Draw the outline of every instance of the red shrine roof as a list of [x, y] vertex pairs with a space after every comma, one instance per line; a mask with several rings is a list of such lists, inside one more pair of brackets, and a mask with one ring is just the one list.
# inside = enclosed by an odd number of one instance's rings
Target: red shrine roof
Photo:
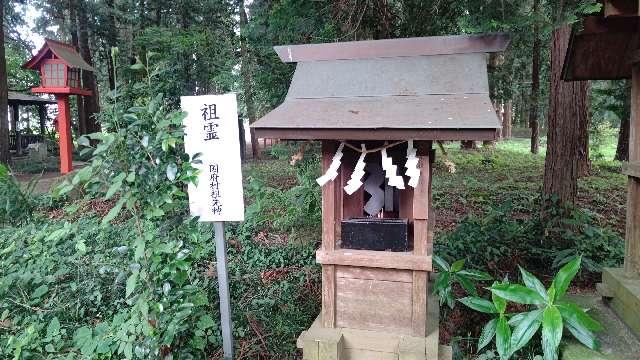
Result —
[[429, 37], [303, 45], [277, 46], [275, 50], [284, 62], [298, 62], [285, 102], [252, 125], [259, 137], [287, 139], [352, 139], [382, 140], [403, 139], [430, 140], [488, 140], [497, 138], [497, 131], [501, 126], [489, 97], [487, 66], [487, 53], [504, 51], [509, 41], [504, 34]]
[[72, 68], [76, 68], [93, 72], [94, 70], [80, 55], [71, 44], [65, 43], [50, 39], [45, 39], [45, 43], [35, 56], [26, 63], [22, 65], [23, 68], [35, 70], [39, 70], [39, 66], [41, 61], [52, 57], [53, 56], [61, 60], [68, 66]]

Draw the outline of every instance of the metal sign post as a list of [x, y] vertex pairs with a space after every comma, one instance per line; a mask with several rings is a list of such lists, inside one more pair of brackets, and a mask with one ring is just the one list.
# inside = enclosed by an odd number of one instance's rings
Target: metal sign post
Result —
[[214, 234], [216, 250], [216, 258], [217, 274], [219, 290], [219, 296], [221, 319], [221, 326], [223, 341], [224, 360], [233, 360], [233, 340], [231, 314], [229, 284], [227, 266], [227, 249], [224, 234], [224, 222], [214, 222]]

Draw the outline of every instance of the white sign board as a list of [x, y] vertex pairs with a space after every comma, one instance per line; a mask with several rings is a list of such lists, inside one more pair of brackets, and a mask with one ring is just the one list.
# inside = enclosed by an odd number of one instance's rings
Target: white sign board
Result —
[[191, 216], [198, 216], [201, 221], [244, 221], [244, 208], [241, 167], [239, 131], [236, 94], [187, 96], [181, 97], [181, 108], [188, 114], [184, 121], [185, 129], [185, 150], [192, 157], [200, 152], [199, 160], [203, 163], [193, 165], [200, 170], [197, 185], [189, 184], [188, 189]]

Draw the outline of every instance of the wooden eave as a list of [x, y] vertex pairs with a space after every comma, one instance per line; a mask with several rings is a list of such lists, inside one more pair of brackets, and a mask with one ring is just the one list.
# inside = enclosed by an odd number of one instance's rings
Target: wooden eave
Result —
[[582, 24], [583, 30], [573, 29], [563, 67], [562, 78], [566, 81], [595, 80], [614, 80], [631, 78], [631, 64], [634, 51], [638, 47], [640, 38], [639, 31], [640, 17], [636, 16], [618, 17], [606, 17], [600, 15], [584, 17]]

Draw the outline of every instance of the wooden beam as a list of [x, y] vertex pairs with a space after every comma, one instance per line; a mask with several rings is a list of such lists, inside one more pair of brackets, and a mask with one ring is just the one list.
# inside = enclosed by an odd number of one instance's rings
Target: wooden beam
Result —
[[18, 156], [22, 154], [21, 138], [19, 128], [18, 130], [19, 124], [19, 120], [20, 116], [19, 109], [19, 105], [14, 103], [11, 107], [12, 111], [11, 110], [12, 117], [11, 122], [12, 120], [12, 130], [14, 131], [16, 144], [16, 155], [19, 155]]
[[491, 140], [498, 140], [499, 137], [498, 128], [494, 129], [315, 129], [304, 128], [294, 129], [269, 128], [255, 128], [256, 137], [265, 138], [271, 138], [291, 140], [313, 140], [336, 139], [363, 140], [394, 140], [403, 139], [452, 141], [463, 140], [472, 140], [476, 141]]
[[[419, 182], [414, 191], [413, 207], [414, 225], [414, 247], [413, 252], [414, 256], [426, 258], [429, 250], [429, 223], [431, 192], [431, 162], [430, 158], [432, 143], [430, 142], [424, 144], [418, 144], [420, 151], [418, 155], [420, 171], [420, 177]], [[414, 336], [426, 336], [427, 312], [428, 271], [413, 270], [412, 297], [412, 328]]]
[[[640, 177], [630, 176], [628, 182], [627, 212], [626, 217], [625, 255], [624, 266], [624, 271], [627, 276], [634, 277], [640, 276]], [[629, 155], [629, 164], [636, 165], [640, 162], [640, 65], [636, 64], [633, 68], [632, 75], [631, 117], [630, 124]]]
[[636, 0], [628, 1], [630, 0], [604, 0], [604, 17], [636, 17], [640, 15], [639, 10], [638, 1]]
[[[340, 172], [338, 176], [334, 181], [330, 181], [322, 187], [322, 250], [327, 251], [333, 251], [336, 246], [337, 236], [339, 229], [341, 210], [341, 175]], [[322, 323], [325, 328], [335, 328], [336, 310], [336, 285], [335, 266], [331, 264], [322, 266]], [[323, 173], [327, 171], [337, 148], [337, 142], [333, 141], [322, 141], [322, 165]]]
[[316, 253], [316, 261], [323, 265], [323, 269], [329, 265], [338, 265], [353, 266], [375, 268], [402, 269], [424, 271], [432, 271], [432, 261], [431, 256], [417, 256], [411, 253], [405, 252], [387, 252], [363, 250], [340, 249], [332, 251], [318, 250]]
[[47, 110], [46, 105], [42, 104], [38, 106], [39, 121], [40, 131], [40, 135], [43, 136], [43, 142], [46, 128], [47, 112]]
[[640, 178], [640, 162], [632, 162], [634, 163], [628, 162], [626, 162], [622, 164], [622, 174], [637, 178]]
[[636, 64], [640, 62], [640, 49], [638, 49], [630, 53], [628, 62], [633, 65], [634, 64]]

